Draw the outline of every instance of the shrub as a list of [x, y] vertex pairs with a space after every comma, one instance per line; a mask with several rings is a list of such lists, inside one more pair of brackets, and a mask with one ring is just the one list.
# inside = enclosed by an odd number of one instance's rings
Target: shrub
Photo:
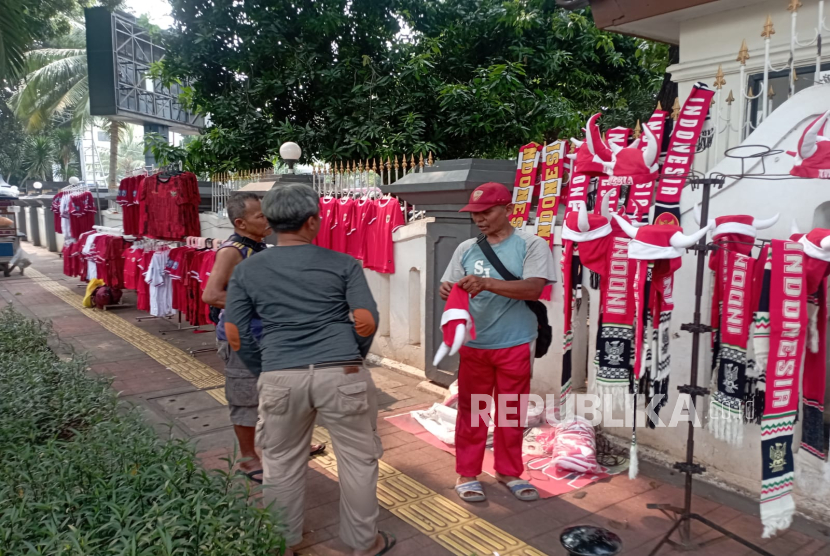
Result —
[[208, 472], [199, 465], [194, 448], [186, 441], [160, 438], [135, 410], [120, 403], [106, 379], [91, 376], [82, 357], [61, 360], [47, 347], [49, 325], [23, 317], [9, 306], [0, 311], [0, 514], [0, 555], [183, 555], [220, 556], [277, 554], [285, 550], [283, 531], [274, 513], [251, 504], [251, 491], [231, 474], [231, 461], [226, 472]]

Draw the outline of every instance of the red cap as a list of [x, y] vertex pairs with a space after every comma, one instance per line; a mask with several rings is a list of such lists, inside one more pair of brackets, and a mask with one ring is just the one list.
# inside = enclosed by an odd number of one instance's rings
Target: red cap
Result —
[[490, 182], [477, 187], [472, 193], [470, 197], [469, 203], [458, 212], [483, 212], [495, 206], [503, 206], [512, 203], [512, 195], [509, 189], [505, 185], [494, 182]]

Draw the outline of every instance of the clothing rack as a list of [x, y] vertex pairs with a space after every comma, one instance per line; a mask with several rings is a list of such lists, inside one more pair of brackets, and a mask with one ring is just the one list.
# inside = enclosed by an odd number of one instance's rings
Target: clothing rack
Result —
[[[681, 551], [696, 550], [720, 541], [725, 537], [735, 541], [763, 556], [774, 556], [750, 541], [691, 511], [693, 482], [693, 476], [705, 473], [705, 467], [694, 462], [695, 438], [694, 419], [689, 419], [685, 461], [676, 462], [672, 468], [685, 475], [683, 507], [679, 507], [666, 503], [647, 504], [647, 508], [659, 510], [675, 522], [648, 556], [655, 556], [665, 543]], [[710, 395], [709, 388], [698, 386], [699, 372], [699, 354], [702, 334], [713, 332], [713, 328], [701, 322], [701, 310], [706, 262], [708, 251], [725, 248], [715, 243], [708, 243], [705, 235], [696, 245], [690, 248], [697, 253], [693, 322], [681, 324], [681, 330], [692, 334], [692, 347], [689, 384], [677, 386], [679, 392], [690, 395], [692, 412], [695, 410], [697, 397]], [[780, 175], [765, 176], [764, 157], [779, 155], [782, 151], [759, 145], [742, 145], [725, 151], [727, 157], [741, 160], [741, 171], [745, 173], [747, 160], [753, 163], [750, 169], [760, 162], [761, 173], [734, 174], [712, 173], [708, 176], [693, 171], [684, 177], [692, 190], [702, 187], [702, 196], [700, 218], [701, 224], [708, 222], [709, 207], [712, 187], [722, 188], [728, 179], [738, 180], [744, 178], [777, 180], [786, 178]], [[692, 535], [691, 520], [696, 520], [724, 536], [697, 543]], [[671, 535], [679, 530], [679, 541], [670, 540]], [[742, 150], [757, 151], [743, 155], [735, 154]], [[756, 240], [763, 246], [768, 240]], [[786, 175], [790, 179], [803, 179], [794, 176]]]

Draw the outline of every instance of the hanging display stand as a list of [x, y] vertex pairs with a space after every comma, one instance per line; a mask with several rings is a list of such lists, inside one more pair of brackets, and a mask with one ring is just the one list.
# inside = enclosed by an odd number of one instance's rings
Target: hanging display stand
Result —
[[[686, 460], [674, 463], [673, 468], [685, 475], [683, 508], [669, 504], [647, 504], [647, 508], [659, 510], [675, 522], [648, 556], [655, 556], [666, 543], [680, 551], [697, 550], [729, 538], [764, 556], [774, 555], [691, 510], [692, 500], [693, 476], [705, 473], [705, 467], [694, 462], [695, 423], [691, 419], [688, 424]], [[708, 223], [710, 198], [712, 187], [722, 188], [728, 179], [738, 180], [744, 178], [768, 180], [802, 179], [788, 174], [771, 175], [766, 173], [764, 158], [781, 154], [783, 150], [774, 150], [762, 145], [741, 145], [725, 151], [725, 157], [741, 160], [741, 172], [737, 174], [712, 173], [708, 176], [696, 173], [687, 174], [686, 181], [693, 191], [702, 186], [700, 223]], [[699, 352], [702, 334], [713, 332], [712, 327], [701, 322], [701, 310], [707, 253], [717, 247], [707, 242], [705, 235], [692, 250], [696, 250], [697, 258], [695, 285], [695, 305], [692, 323], [681, 324], [681, 330], [692, 333], [692, 348], [689, 384], [677, 386], [679, 392], [690, 396], [693, 411], [698, 397], [710, 394], [709, 388], [698, 386], [699, 366]], [[693, 519], [724, 535], [707, 541], [697, 541], [692, 537], [691, 524]], [[754, 172], [746, 166], [750, 163], [754, 166], [760, 163], [760, 172]], [[669, 538], [675, 531], [679, 531], [679, 540], [675, 541]], [[740, 151], [751, 151], [741, 156]]]

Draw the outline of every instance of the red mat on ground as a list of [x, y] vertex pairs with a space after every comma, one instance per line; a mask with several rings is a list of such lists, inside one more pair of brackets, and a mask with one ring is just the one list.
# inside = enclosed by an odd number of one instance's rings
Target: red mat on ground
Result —
[[[548, 498], [564, 494], [583, 487], [596, 481], [610, 476], [607, 468], [602, 467], [600, 472], [591, 474], [584, 474], [561, 471], [551, 464], [551, 457], [540, 457], [536, 455], [524, 454], [525, 472], [522, 476], [537, 488], [541, 498]], [[450, 454], [455, 455], [454, 447], [441, 441], [421, 426], [410, 414], [406, 413], [385, 418], [391, 423], [401, 430], [413, 434], [423, 441]], [[491, 476], [495, 477], [493, 450], [488, 448], [484, 453], [483, 471]]]

